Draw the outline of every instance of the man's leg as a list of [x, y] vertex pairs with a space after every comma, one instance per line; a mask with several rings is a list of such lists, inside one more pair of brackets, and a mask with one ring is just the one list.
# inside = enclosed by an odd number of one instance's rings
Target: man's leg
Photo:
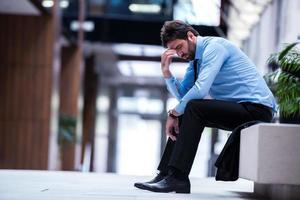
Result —
[[[171, 156], [175, 145], [175, 141], [174, 141], [169, 138], [168, 138], [164, 151], [159, 164], [157, 169], [161, 172], [166, 173], [168, 172], [168, 167]], [[179, 127], [181, 126], [182, 120], [182, 116], [180, 116], [179, 119]]]
[[[148, 184], [156, 183], [160, 181], [168, 175], [168, 166], [173, 150], [175, 143], [175, 141], [172, 141], [169, 137], [162, 156], [161, 159], [161, 160], [157, 169], [158, 169], [159, 173], [154, 178], [149, 181], [145, 182], [138, 182], [133, 185], [136, 187], [142, 189], [146, 189], [148, 188]], [[179, 125], [180, 127], [182, 117], [181, 119], [181, 116], [179, 119]]]
[[173, 141], [169, 138], [168, 138], [164, 151], [157, 169], [161, 172], [167, 173], [168, 171], [168, 167], [173, 150], [175, 145], [175, 141]]
[[227, 130], [232, 130], [239, 125], [248, 121], [254, 120], [251, 114], [247, 111], [243, 105], [236, 103], [224, 101], [212, 100], [191, 100], [188, 104], [185, 110], [182, 120], [179, 133], [169, 162], [169, 166], [177, 169], [188, 176], [190, 172], [202, 133], [205, 127], [212, 127], [219, 128]]

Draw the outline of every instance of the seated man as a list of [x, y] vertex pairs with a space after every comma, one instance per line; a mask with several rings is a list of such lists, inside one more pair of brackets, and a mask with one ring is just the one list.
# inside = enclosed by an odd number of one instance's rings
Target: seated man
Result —
[[[161, 38], [163, 46], [167, 48], [161, 57], [161, 68], [163, 76], [166, 81], [167, 87], [171, 94], [175, 96], [179, 101], [178, 105], [173, 109], [168, 112], [168, 116], [166, 124], [166, 133], [169, 137], [165, 150], [160, 163], [158, 167], [159, 173], [153, 180], [143, 183], [135, 183], [135, 187], [156, 192], [165, 192], [190, 193], [190, 182], [188, 177], [193, 163], [202, 132], [205, 127], [213, 127], [228, 130], [232, 130], [239, 125], [249, 121], [258, 120], [268, 122], [272, 121], [273, 113], [276, 109], [275, 99], [272, 94], [261, 75], [257, 71], [256, 67], [242, 51], [227, 40], [219, 37], [201, 37], [197, 31], [191, 26], [181, 21], [176, 20], [165, 22], [161, 30]], [[184, 59], [190, 61], [185, 76], [181, 82], [176, 79], [171, 73], [169, 69], [172, 59], [175, 54]], [[212, 99], [203, 99], [209, 94]]]

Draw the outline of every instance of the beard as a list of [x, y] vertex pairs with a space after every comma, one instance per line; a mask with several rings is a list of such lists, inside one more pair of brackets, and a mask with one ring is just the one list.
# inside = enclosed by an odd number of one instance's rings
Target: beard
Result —
[[196, 45], [194, 45], [191, 41], [187, 40], [188, 46], [188, 53], [184, 54], [183, 57], [185, 60], [191, 61], [195, 59], [195, 49]]

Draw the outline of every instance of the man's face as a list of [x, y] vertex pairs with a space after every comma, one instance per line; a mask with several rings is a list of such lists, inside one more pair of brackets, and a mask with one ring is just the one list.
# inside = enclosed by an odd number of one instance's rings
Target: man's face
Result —
[[177, 40], [169, 41], [167, 45], [168, 49], [172, 49], [175, 50], [177, 55], [182, 58], [189, 61], [194, 60], [195, 56], [195, 44], [194, 44], [188, 39], [175, 39]]

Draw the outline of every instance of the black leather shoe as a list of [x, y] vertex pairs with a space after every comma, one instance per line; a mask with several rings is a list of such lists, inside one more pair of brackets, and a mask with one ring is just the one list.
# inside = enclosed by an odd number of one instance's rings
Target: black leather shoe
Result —
[[152, 183], [144, 184], [142, 189], [151, 191], [156, 192], [166, 193], [170, 192], [183, 193], [190, 193], [190, 182], [188, 178], [187, 178], [184, 180], [182, 180], [176, 179], [174, 175], [169, 175], [165, 177], [165, 178], [158, 182], [154, 183]]
[[140, 189], [143, 189], [148, 186], [146, 185], [148, 184], [156, 183], [162, 180], [166, 175], [165, 173], [160, 172], [158, 175], [151, 180], [147, 182], [138, 182], [134, 184], [134, 186]]

